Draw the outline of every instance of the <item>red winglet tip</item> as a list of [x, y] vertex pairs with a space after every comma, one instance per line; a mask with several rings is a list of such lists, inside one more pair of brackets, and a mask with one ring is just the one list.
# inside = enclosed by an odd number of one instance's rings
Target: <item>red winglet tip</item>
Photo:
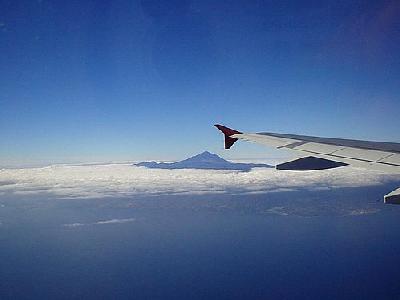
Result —
[[222, 125], [217, 124], [213, 125], [218, 128], [224, 135], [225, 139], [225, 149], [230, 149], [230, 148], [237, 140], [237, 138], [232, 138], [231, 136], [235, 134], [241, 134], [241, 132], [232, 129]]
[[230, 136], [234, 134], [239, 134], [243, 133], [238, 131], [227, 127], [219, 124], [215, 124], [217, 125], [213, 125], [216, 127], [225, 134], [225, 135]]

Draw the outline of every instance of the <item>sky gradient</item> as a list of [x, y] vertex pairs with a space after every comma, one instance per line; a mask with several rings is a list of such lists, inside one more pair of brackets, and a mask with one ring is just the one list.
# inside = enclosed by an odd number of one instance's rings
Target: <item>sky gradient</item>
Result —
[[[180, 159], [202, 151], [222, 152], [222, 138], [212, 125], [217, 122], [244, 131], [268, 131], [399, 142], [400, 113], [400, 5], [398, 1], [257, 1], [122, 1], [0, 1], [0, 166], [62, 162], [161, 159]], [[268, 151], [258, 146], [235, 145], [236, 149], [228, 154], [234, 157], [269, 155]]]

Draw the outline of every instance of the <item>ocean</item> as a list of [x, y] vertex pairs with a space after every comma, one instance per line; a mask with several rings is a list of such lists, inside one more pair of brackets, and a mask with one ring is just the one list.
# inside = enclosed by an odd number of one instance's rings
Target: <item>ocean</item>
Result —
[[8, 195], [0, 198], [0, 299], [399, 299], [400, 257], [400, 206], [382, 204], [382, 196], [391, 186], [373, 186], [358, 188], [343, 188], [330, 190], [263, 193], [251, 195], [247, 194], [137, 196], [133, 197], [88, 199], [64, 199], [49, 195]]

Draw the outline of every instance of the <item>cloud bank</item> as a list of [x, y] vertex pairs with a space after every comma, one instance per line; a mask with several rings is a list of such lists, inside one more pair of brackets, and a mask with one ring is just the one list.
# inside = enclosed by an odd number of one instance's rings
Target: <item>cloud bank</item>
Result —
[[0, 169], [0, 195], [11, 194], [23, 195], [30, 194], [48, 193], [63, 198], [84, 198], [119, 197], [137, 195], [182, 194], [227, 193], [237, 194], [242, 193], [256, 193], [275, 192], [300, 189], [325, 189], [341, 187], [355, 187], [376, 185], [395, 180], [400, 180], [400, 176], [374, 171], [348, 167], [319, 171], [281, 171], [265, 168], [255, 168], [248, 172], [240, 172], [229, 170], [204, 170], [186, 169], [176, 170], [148, 169], [144, 167], [137, 167], [130, 164], [108, 164], [104, 165], [57, 165], [39, 168], [15, 169]]

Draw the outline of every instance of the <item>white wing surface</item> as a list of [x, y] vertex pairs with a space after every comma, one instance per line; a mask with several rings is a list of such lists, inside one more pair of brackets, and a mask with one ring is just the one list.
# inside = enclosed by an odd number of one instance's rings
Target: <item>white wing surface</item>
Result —
[[[243, 140], [281, 149], [285, 149], [298, 152], [302, 156], [312, 156], [345, 163], [353, 166], [365, 168], [382, 170], [392, 173], [400, 173], [400, 143], [386, 142], [377, 142], [335, 138], [326, 138], [300, 135], [263, 132], [259, 133], [243, 133], [229, 128], [222, 125], [214, 125], [225, 135], [225, 148], [228, 149], [238, 140]], [[394, 194], [400, 203], [400, 188], [387, 196]]]

